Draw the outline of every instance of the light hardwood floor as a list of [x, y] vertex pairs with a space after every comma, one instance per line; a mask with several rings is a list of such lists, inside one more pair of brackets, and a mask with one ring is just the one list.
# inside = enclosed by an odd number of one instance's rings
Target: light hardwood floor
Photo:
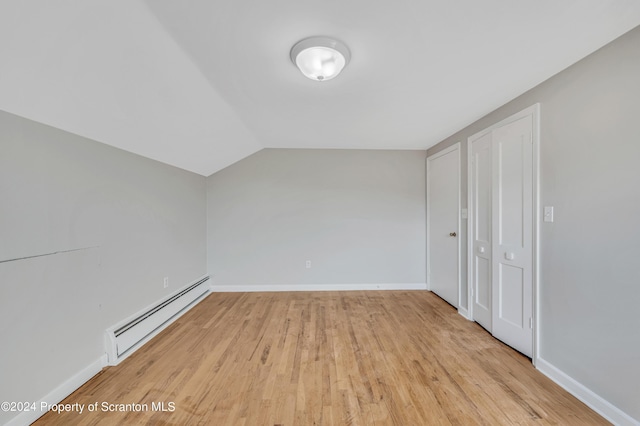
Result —
[[[529, 359], [496, 340], [476, 324], [465, 320], [449, 304], [427, 291], [365, 291], [361, 292], [224, 293], [212, 294], [146, 345], [116, 367], [107, 368], [66, 399], [63, 403], [100, 404], [97, 412], [57, 414], [49, 411], [36, 425], [100, 425], [123, 424], [190, 425], [507, 425], [534, 424], [586, 425], [607, 424], [601, 417], [534, 369]], [[138, 412], [102, 412], [101, 402], [109, 404], [147, 404], [147, 410]], [[163, 403], [168, 410], [174, 402], [175, 412], [154, 411], [152, 403]]]

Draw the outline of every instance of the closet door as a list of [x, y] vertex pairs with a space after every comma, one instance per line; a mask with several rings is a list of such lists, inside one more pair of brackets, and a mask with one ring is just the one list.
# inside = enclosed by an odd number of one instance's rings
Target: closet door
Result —
[[470, 189], [472, 200], [472, 210], [471, 214], [472, 226], [472, 295], [471, 299], [473, 304], [472, 311], [474, 320], [491, 332], [492, 325], [492, 216], [492, 138], [490, 132], [471, 143], [472, 156], [471, 161], [472, 184]]
[[539, 106], [534, 106], [482, 131], [469, 138], [469, 205], [470, 209], [469, 236], [469, 276], [471, 317], [496, 337], [529, 357], [533, 356], [534, 256], [534, 214], [535, 204], [534, 181], [534, 150]]
[[533, 178], [532, 117], [529, 115], [493, 130], [492, 135], [493, 165], [493, 183], [492, 206], [493, 242], [492, 246], [493, 262], [492, 332], [494, 336], [528, 356], [532, 356], [532, 303], [533, 289], [532, 285], [533, 191]]

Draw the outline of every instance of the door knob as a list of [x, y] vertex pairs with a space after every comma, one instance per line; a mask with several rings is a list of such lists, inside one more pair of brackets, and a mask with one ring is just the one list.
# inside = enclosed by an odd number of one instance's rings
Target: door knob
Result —
[[448, 234], [450, 235], [448, 236], [455, 237], [457, 236], [456, 232], [452, 232]]

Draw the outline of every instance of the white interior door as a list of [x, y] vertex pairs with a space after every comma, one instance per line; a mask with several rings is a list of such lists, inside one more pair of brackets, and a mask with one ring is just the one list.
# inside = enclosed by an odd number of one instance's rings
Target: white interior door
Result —
[[534, 221], [535, 197], [534, 155], [537, 135], [538, 106], [533, 106], [469, 138], [469, 199], [470, 214], [468, 246], [469, 264], [470, 316], [499, 339], [528, 356], [533, 357], [534, 264], [535, 225]]
[[492, 246], [493, 262], [492, 332], [494, 336], [528, 356], [532, 356], [532, 304], [533, 290], [532, 285], [533, 193], [533, 147], [532, 142], [533, 122], [531, 114], [495, 129], [492, 133], [493, 157], [493, 192], [492, 196], [493, 218], [493, 242]]
[[428, 283], [429, 289], [437, 294], [453, 306], [458, 307], [459, 293], [459, 232], [460, 166], [459, 143], [452, 147], [427, 158], [427, 236], [428, 240], [427, 255]]
[[471, 227], [472, 231], [472, 277], [471, 284], [472, 288], [471, 297], [473, 306], [471, 311], [474, 320], [488, 330], [492, 331], [492, 190], [492, 134], [490, 132], [471, 143], [472, 158], [471, 170], [472, 176], [471, 183], [472, 210], [470, 217], [473, 222]]

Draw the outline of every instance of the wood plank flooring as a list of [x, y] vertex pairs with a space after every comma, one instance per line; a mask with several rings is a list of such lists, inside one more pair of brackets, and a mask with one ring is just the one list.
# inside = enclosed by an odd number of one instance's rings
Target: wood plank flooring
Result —
[[[99, 404], [96, 412], [47, 413], [35, 425], [112, 425], [116, 424], [193, 425], [593, 425], [609, 423], [533, 368], [529, 359], [496, 340], [476, 324], [465, 320], [448, 304], [428, 291], [364, 291], [358, 292], [221, 293], [212, 294], [146, 345], [118, 366], [107, 368], [62, 402], [70, 404]], [[115, 404], [137, 404], [140, 411]], [[103, 403], [117, 411], [103, 411]], [[158, 403], [164, 403], [164, 409], [173, 411], [159, 411]]]

